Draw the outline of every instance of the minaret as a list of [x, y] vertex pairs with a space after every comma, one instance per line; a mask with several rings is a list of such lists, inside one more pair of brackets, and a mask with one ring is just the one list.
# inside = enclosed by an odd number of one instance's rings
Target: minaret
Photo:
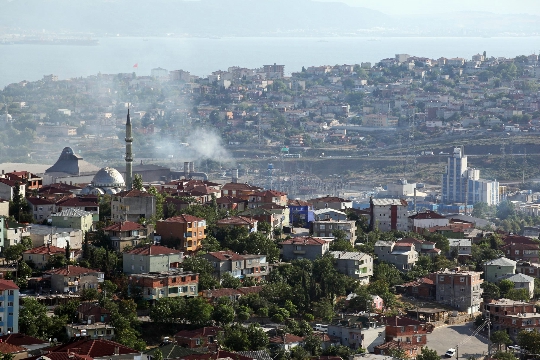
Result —
[[132, 135], [132, 128], [129, 111], [129, 107], [128, 109], [127, 119], [126, 126], [126, 136], [125, 140], [126, 144], [126, 154], [125, 158], [126, 164], [126, 176], [125, 181], [127, 190], [132, 190], [132, 164], [133, 160], [132, 149], [132, 144], [133, 140]]

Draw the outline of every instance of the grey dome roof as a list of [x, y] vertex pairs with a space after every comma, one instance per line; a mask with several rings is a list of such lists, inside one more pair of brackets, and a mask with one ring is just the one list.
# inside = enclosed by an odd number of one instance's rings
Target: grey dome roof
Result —
[[114, 168], [105, 167], [99, 170], [94, 177], [92, 181], [92, 187], [109, 187], [114, 188], [121, 187], [125, 187], [124, 177]]

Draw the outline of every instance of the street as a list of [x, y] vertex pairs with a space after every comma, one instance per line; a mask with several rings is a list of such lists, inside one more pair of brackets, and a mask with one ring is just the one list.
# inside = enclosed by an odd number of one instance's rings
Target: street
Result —
[[439, 355], [443, 355], [449, 348], [455, 348], [459, 343], [459, 359], [467, 359], [472, 356], [478, 358], [488, 352], [488, 343], [487, 338], [482, 335], [478, 335], [475, 337], [471, 337], [475, 326], [471, 323], [461, 325], [447, 326], [435, 329], [432, 334], [428, 334], [427, 339], [427, 346], [431, 349], [436, 350]]

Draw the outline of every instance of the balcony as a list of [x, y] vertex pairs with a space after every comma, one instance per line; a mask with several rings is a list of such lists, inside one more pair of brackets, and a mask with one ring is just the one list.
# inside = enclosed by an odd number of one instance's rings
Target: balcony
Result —
[[294, 255], [295, 254], [302, 255], [306, 253], [306, 251], [304, 250], [293, 250]]

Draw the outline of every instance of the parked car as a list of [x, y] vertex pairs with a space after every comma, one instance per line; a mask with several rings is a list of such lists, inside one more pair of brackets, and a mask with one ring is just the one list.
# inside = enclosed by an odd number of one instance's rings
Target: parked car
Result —
[[328, 331], [328, 325], [324, 324], [315, 324], [314, 329], [314, 330], [323, 332], [327, 333]]
[[521, 351], [521, 349], [519, 345], [512, 345], [508, 346], [508, 350], [509, 349], [516, 351]]
[[456, 349], [452, 348], [450, 348], [445, 354], [444, 356], [448, 358], [453, 358], [456, 353]]

